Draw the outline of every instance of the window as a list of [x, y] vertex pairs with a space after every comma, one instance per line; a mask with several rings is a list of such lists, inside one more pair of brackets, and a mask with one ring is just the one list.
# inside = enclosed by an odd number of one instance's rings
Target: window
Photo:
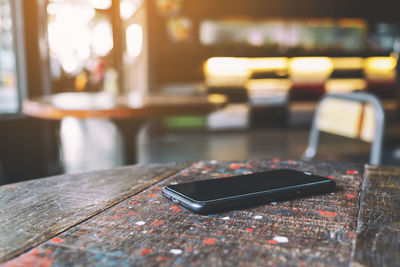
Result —
[[15, 47], [15, 40], [13, 32], [13, 8], [10, 0], [0, 0], [0, 114], [15, 113], [20, 109], [19, 96], [17, 70]]

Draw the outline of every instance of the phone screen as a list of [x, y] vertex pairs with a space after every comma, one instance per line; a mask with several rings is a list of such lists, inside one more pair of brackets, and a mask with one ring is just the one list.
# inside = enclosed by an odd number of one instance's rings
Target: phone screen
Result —
[[259, 193], [267, 191], [276, 191], [282, 189], [286, 189], [294, 187], [331, 182], [328, 178], [326, 178], [306, 173], [288, 169], [283, 169], [271, 171], [237, 176], [226, 178], [215, 179], [192, 182], [167, 186], [172, 190], [193, 200], [198, 201], [209, 201], [256, 193]]

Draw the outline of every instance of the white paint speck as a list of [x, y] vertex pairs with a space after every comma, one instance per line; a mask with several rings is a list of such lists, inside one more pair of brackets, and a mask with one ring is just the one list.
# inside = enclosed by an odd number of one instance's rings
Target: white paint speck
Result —
[[192, 230], [195, 228], [191, 227], [189, 228]]
[[140, 226], [145, 224], [145, 222], [143, 221], [140, 221], [136, 222], [136, 225], [140, 225]]
[[142, 231], [143, 234], [146, 234], [148, 232], [146, 231]]
[[269, 204], [275, 205], [278, 203], [276, 202], [272, 202]]
[[262, 216], [258, 215], [254, 216], [253, 218], [258, 220], [264, 218]]
[[180, 249], [171, 249], [170, 252], [175, 255], [179, 255], [182, 254], [182, 250]]
[[285, 243], [289, 242], [289, 239], [287, 237], [281, 236], [276, 236], [272, 239], [278, 242], [279, 243]]
[[224, 217], [221, 219], [226, 220], [230, 220], [230, 217]]
[[216, 160], [211, 160], [210, 163], [213, 164], [217, 164], [219, 162]]

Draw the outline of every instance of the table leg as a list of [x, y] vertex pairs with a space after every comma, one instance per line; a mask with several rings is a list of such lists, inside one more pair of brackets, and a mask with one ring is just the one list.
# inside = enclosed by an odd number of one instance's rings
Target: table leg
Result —
[[124, 165], [128, 165], [137, 163], [137, 137], [140, 130], [146, 121], [145, 119], [115, 119], [113, 120], [119, 131], [123, 140], [124, 160]]
[[60, 125], [61, 127], [60, 121], [56, 120], [52, 120], [44, 121], [41, 120], [36, 122], [38, 125], [42, 125], [42, 135], [40, 136], [41, 140], [38, 141], [43, 144], [43, 153], [45, 165], [45, 176], [55, 175], [60, 174], [64, 172], [64, 167], [62, 161], [61, 149], [60, 136]]

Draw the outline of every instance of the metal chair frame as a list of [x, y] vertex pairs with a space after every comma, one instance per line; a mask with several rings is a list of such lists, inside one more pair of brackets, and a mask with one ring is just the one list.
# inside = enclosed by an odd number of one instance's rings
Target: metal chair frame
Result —
[[355, 93], [339, 94], [327, 94], [322, 97], [319, 101], [313, 118], [312, 125], [307, 148], [303, 156], [305, 160], [314, 158], [316, 154], [319, 141], [319, 135], [320, 131], [317, 126], [318, 113], [320, 109], [322, 102], [328, 99], [339, 99], [371, 104], [373, 106], [375, 118], [375, 127], [374, 139], [371, 146], [370, 160], [369, 164], [378, 165], [381, 163], [382, 149], [384, 135], [384, 131], [385, 117], [383, 108], [381, 103], [379, 99], [375, 96], [369, 93], [361, 92], [353, 92]]

